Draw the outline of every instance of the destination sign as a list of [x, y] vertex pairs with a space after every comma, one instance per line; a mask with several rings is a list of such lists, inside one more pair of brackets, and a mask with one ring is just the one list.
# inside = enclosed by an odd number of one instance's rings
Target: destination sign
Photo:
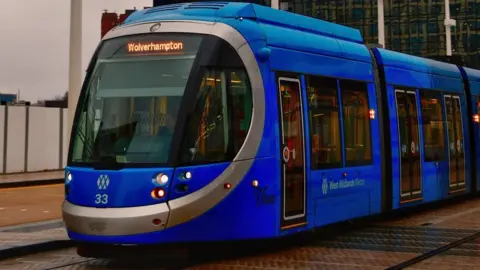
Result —
[[182, 55], [183, 56], [196, 55], [201, 43], [203, 39], [203, 35], [191, 34], [177, 34], [166, 33], [162, 34], [145, 34], [132, 36], [128, 36], [111, 39], [105, 41], [99, 53], [99, 59], [109, 59], [137, 57]]
[[127, 43], [127, 53], [158, 53], [179, 52], [183, 52], [184, 46], [183, 42], [179, 41], [159, 41], [153, 42], [155, 41], [147, 42], [144, 41], [140, 42], [133, 42]]

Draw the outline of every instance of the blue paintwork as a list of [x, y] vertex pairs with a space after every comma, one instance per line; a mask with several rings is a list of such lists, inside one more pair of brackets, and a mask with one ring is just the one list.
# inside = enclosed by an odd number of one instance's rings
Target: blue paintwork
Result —
[[[463, 67], [459, 67], [460, 72], [461, 72], [464, 79], [464, 83], [469, 86], [470, 99], [469, 106], [471, 106], [471, 114], [479, 114], [477, 103], [477, 99], [480, 95], [480, 71], [469, 68]], [[480, 127], [478, 123], [476, 124], [474, 123], [471, 128], [473, 129], [472, 148], [475, 150], [471, 154], [474, 158], [474, 165], [476, 168], [480, 168], [480, 131]], [[480, 170], [475, 170], [474, 177], [475, 177], [474, 181], [476, 182], [476, 191], [480, 191]]]
[[[323, 170], [311, 170], [311, 182], [308, 187], [310, 188], [309, 194], [312, 199], [312, 208], [316, 209], [314, 220], [312, 222], [312, 227], [325, 225], [358, 217], [380, 213], [381, 209], [381, 177], [380, 164], [382, 161], [380, 150], [380, 141], [372, 139], [372, 149], [373, 163], [369, 165], [353, 167], [345, 167], [345, 154], [343, 150], [342, 155], [344, 162], [342, 168]], [[368, 86], [368, 91], [369, 107], [377, 111], [375, 87], [371, 82]], [[333, 188], [344, 180], [350, 181], [354, 181], [358, 184], [354, 187], [340, 188]], [[378, 118], [370, 121], [371, 129], [371, 134], [379, 134]], [[340, 106], [340, 115], [343, 122], [342, 108]], [[341, 127], [343, 138], [343, 124]], [[342, 175], [346, 172], [346, 178]]]
[[371, 64], [354, 61], [350, 61], [340, 58], [329, 57], [321, 55], [309, 54], [296, 51], [279, 48], [272, 48], [271, 51], [270, 64], [272, 69], [276, 70], [293, 71], [300, 73], [315, 75], [326, 76], [341, 78], [346, 78], [364, 81], [373, 81], [373, 70]]
[[[417, 98], [416, 102], [417, 106], [418, 121], [421, 123], [422, 116], [421, 111], [419, 89], [426, 90], [442, 90], [448, 93], [455, 93], [459, 95], [461, 102], [464, 133], [466, 154], [466, 172], [470, 171], [469, 147], [470, 143], [469, 137], [466, 131], [468, 130], [468, 118], [466, 112], [466, 103], [465, 91], [463, 87], [463, 78], [461, 73], [457, 66], [450, 64], [387, 50], [375, 48], [373, 51], [378, 61], [379, 66], [384, 70], [387, 87], [387, 95], [389, 111], [391, 136], [392, 162], [393, 209], [415, 205], [438, 200], [445, 198], [450, 197], [449, 188], [448, 160], [439, 161], [438, 167], [434, 162], [425, 162], [425, 156], [423, 148], [424, 142], [424, 136], [422, 126], [419, 126], [420, 142], [420, 146], [422, 194], [423, 199], [409, 204], [400, 204], [400, 156], [397, 107], [395, 93], [396, 88], [415, 92]], [[467, 186], [467, 191], [469, 190], [470, 178], [468, 173], [466, 178]], [[447, 137], [447, 131], [445, 128], [444, 133], [446, 139]], [[443, 94], [442, 96], [442, 105], [444, 106]], [[442, 119], [446, 119], [445, 111]], [[447, 140], [444, 145], [448, 145]]]
[[[69, 185], [70, 187], [70, 192], [66, 199], [73, 204], [89, 207], [129, 207], [155, 204], [166, 201], [167, 196], [160, 200], [152, 198], [151, 193], [157, 185], [153, 182], [153, 178], [159, 173], [164, 173], [172, 180], [173, 169], [169, 168], [139, 169], [125, 169], [114, 171], [95, 170], [90, 168], [67, 167], [66, 171], [71, 173], [73, 178]], [[109, 186], [107, 190], [102, 190], [98, 188], [97, 181], [100, 175], [109, 175]], [[95, 203], [97, 194], [104, 194], [108, 195], [108, 203]], [[164, 187], [168, 193], [171, 180]]]
[[[228, 161], [224, 163], [214, 164], [195, 166], [181, 167], [175, 170], [174, 176], [171, 183], [172, 183], [171, 188], [170, 186], [169, 201], [180, 197], [185, 196], [198, 190], [204, 187], [214, 179], [218, 177], [230, 164]], [[188, 185], [188, 190], [186, 191], [179, 190], [178, 186], [183, 184]], [[193, 176], [189, 179], [184, 179], [184, 172], [191, 172]]]
[[[129, 16], [125, 21], [125, 25], [143, 22], [163, 20], [198, 20], [224, 23], [233, 27], [241, 33], [256, 52], [265, 46], [275, 47], [313, 53], [321, 55], [355, 60], [367, 63], [372, 63], [368, 50], [363, 44], [363, 39], [360, 34], [359, 30], [322, 21], [279, 10], [275, 10], [259, 5], [243, 3], [216, 3], [210, 2], [206, 3], [181, 4], [157, 7], [144, 11], [138, 11]], [[349, 67], [345, 64], [339, 64], [338, 69], [347, 67], [353, 70], [359, 67]], [[313, 46], [309, 44], [321, 44], [321, 46]], [[199, 5], [204, 8], [191, 8]], [[256, 46], [251, 45], [256, 43], [261, 43]], [[330, 65], [331, 60], [324, 65]], [[328, 57], [323, 59], [329, 61]], [[371, 69], [371, 64], [367, 66]], [[358, 70], [362, 70], [361, 66]]]
[[164, 20], [190, 20], [213, 21], [217, 22], [222, 21], [227, 18], [241, 18], [260, 22], [264, 24], [277, 25], [281, 25], [283, 29], [289, 28], [298, 30], [302, 32], [308, 32], [323, 36], [346, 40], [362, 44], [363, 38], [359, 30], [352, 28], [284, 11], [280, 10], [275, 10], [264, 6], [248, 3], [209, 2], [207, 3], [192, 3], [176, 4], [152, 8], [147, 10], [137, 11], [129, 16], [124, 22], [125, 25], [144, 22]]
[[377, 48], [373, 50], [377, 58], [379, 66], [383, 66], [385, 70], [386, 83], [392, 85], [405, 86], [414, 88], [442, 90], [454, 92], [463, 93], [463, 88], [462, 77], [458, 68], [454, 65], [437, 61], [405, 54], [393, 51]]
[[470, 93], [473, 95], [479, 96], [480, 94], [480, 70], [470, 69], [472, 68], [460, 67], [462, 68], [468, 80], [469, 85], [470, 89]]
[[[124, 244], [141, 244], [200, 241], [221, 241], [227, 239], [237, 239], [262, 238], [271, 237], [277, 235], [277, 230], [278, 226], [277, 217], [279, 213], [279, 198], [280, 182], [275, 180], [279, 178], [279, 170], [276, 170], [277, 164], [277, 159], [272, 157], [255, 160], [254, 164], [245, 178], [226, 198], [213, 208], [201, 216], [190, 221], [159, 232], [127, 236], [92, 236], [69, 232], [70, 237], [79, 241]], [[268, 187], [267, 193], [275, 196], [274, 204], [269, 204], [261, 205], [257, 204], [257, 189], [251, 185], [251, 179], [258, 179], [259, 183], [259, 187]]]
[[[71, 238], [80, 241], [119, 244], [135, 244], [246, 239], [276, 237], [358, 217], [380, 213], [382, 204], [382, 187], [386, 181], [392, 181], [392, 199], [394, 209], [421, 204], [449, 197], [448, 190], [448, 163], [440, 162], [439, 168], [432, 162], [424, 162], [424, 133], [419, 125], [423, 199], [409, 204], [400, 204], [400, 159], [397, 110], [394, 91], [396, 87], [407, 87], [417, 94], [417, 111], [420, 123], [422, 118], [419, 95], [419, 89], [441, 91], [459, 94], [461, 98], [467, 172], [473, 168], [469, 157], [471, 144], [468, 131], [471, 121], [467, 115], [466, 100], [462, 74], [468, 81], [473, 95], [480, 95], [480, 71], [468, 69], [463, 70], [453, 65], [382, 49], [373, 49], [379, 68], [384, 70], [386, 86], [381, 89], [386, 99], [389, 115], [385, 115], [391, 124], [380, 131], [378, 113], [382, 108], [377, 96], [372, 59], [358, 30], [298, 15], [253, 4], [209, 2], [167, 5], [136, 12], [127, 19], [124, 24], [170, 20], [197, 20], [209, 22], [221, 22], [233, 27], [244, 37], [256, 56], [262, 77], [265, 91], [265, 121], [261, 143], [252, 166], [243, 180], [226, 198], [204, 214], [190, 221], [159, 232], [127, 236], [91, 236], [68, 232]], [[373, 162], [369, 166], [345, 167], [345, 149], [341, 150], [344, 162], [341, 167], [333, 169], [312, 170], [310, 166], [310, 150], [305, 151], [307, 196], [306, 226], [285, 230], [280, 230], [281, 204], [280, 162], [281, 156], [279, 137], [281, 138], [278, 115], [279, 109], [276, 76], [276, 71], [286, 71], [298, 74], [300, 78], [303, 104], [308, 104], [305, 77], [314, 75], [362, 81], [368, 85], [369, 108], [375, 110], [377, 117], [371, 120], [372, 148]], [[153, 187], [152, 176], [159, 172], [167, 173], [170, 177], [168, 199], [176, 199], [199, 190], [224, 171], [231, 164], [227, 163], [162, 169], [132, 169], [108, 172], [114, 183], [110, 194], [114, 200], [105, 207], [139, 206], [162, 202], [151, 198], [149, 193]], [[102, 171], [68, 167], [74, 176], [67, 199], [74, 204], [95, 207], [96, 181]], [[391, 169], [393, 179], [382, 179], [381, 164], [386, 160], [381, 155], [381, 142], [378, 135], [385, 132], [391, 132], [391, 141], [386, 141], [384, 147], [392, 149]], [[252, 180], [259, 180], [261, 188], [267, 188], [266, 194], [275, 198], [273, 204], [260, 204], [257, 192], [261, 189], [251, 186]], [[180, 193], [175, 191], [175, 186], [184, 181], [180, 178], [185, 171], [192, 171], [193, 178], [187, 181], [190, 190]], [[310, 128], [308, 121], [308, 107], [304, 105], [305, 149], [311, 149]], [[334, 188], [336, 184], [345, 180], [361, 183], [352, 187]], [[476, 143], [477, 167], [480, 167], [480, 146]], [[343, 117], [341, 106], [339, 116], [343, 124]], [[470, 180], [467, 173], [467, 193]], [[343, 139], [343, 125], [341, 125], [341, 135]], [[479, 136], [478, 126], [475, 135]], [[340, 99], [343, 91], [338, 92]]]

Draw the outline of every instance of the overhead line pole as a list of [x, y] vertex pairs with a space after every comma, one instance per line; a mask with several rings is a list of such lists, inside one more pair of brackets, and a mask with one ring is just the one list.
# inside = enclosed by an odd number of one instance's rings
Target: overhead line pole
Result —
[[68, 135], [71, 134], [75, 111], [82, 83], [82, 18], [82, 0], [70, 0], [70, 39], [69, 62], [69, 76], [68, 99]]

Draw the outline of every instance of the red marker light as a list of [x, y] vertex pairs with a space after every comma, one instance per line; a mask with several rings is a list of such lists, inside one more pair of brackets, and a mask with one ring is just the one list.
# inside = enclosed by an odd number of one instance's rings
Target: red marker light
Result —
[[159, 219], [154, 219], [153, 221], [152, 219], [152, 224], [156, 226], [160, 225], [162, 221]]
[[371, 109], [369, 111], [369, 115], [370, 119], [375, 119], [375, 110]]
[[164, 197], [166, 194], [165, 190], [161, 188], [156, 188], [151, 192], [151, 196], [156, 199], [160, 199]]
[[230, 189], [231, 188], [231, 184], [229, 183], [225, 183], [224, 186], [225, 189]]

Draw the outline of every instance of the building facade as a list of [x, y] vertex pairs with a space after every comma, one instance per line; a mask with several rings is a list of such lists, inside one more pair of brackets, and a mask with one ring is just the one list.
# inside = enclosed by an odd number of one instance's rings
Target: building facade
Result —
[[17, 95], [15, 94], [0, 93], [0, 104], [3, 105], [7, 104], [11, 104], [17, 101]]
[[[445, 1], [429, 0], [384, 0], [385, 42], [385, 48], [423, 57], [445, 60], [446, 50], [446, 42], [444, 21], [445, 17]], [[293, 12], [345, 25], [359, 29], [364, 37], [366, 43], [378, 43], [377, 0], [340, 0], [308, 2], [304, 1], [281, 1], [281, 7]], [[451, 28], [452, 55], [453, 61], [474, 68], [480, 68], [480, 0], [450, 0], [450, 17], [456, 20], [456, 26]]]
[[[450, 17], [456, 20], [456, 26], [451, 28], [452, 58], [446, 59], [446, 45], [444, 20], [445, 16], [445, 5], [443, 0], [384, 0], [385, 42], [385, 48], [414, 55], [458, 63], [470, 67], [480, 69], [480, 0], [450, 0]], [[289, 11], [356, 28], [361, 31], [366, 43], [378, 44], [377, 5], [377, 0], [319, 0], [315, 1], [303, 0], [280, 0], [280, 8]], [[192, 2], [181, 0], [154, 0], [154, 6], [183, 2]], [[270, 0], [247, 0], [241, 2], [250, 2], [270, 6]]]

